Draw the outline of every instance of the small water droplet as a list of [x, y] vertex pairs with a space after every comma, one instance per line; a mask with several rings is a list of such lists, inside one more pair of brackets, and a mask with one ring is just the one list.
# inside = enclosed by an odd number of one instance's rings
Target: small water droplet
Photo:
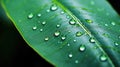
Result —
[[100, 57], [100, 61], [104, 62], [105, 60], [106, 62], [107, 58], [105, 55], [101, 55]]
[[89, 19], [86, 19], [86, 22], [91, 23], [93, 23], [93, 21]]
[[119, 44], [116, 42], [114, 42], [114, 45], [118, 46]]
[[75, 42], [78, 40], [73, 40]]
[[60, 35], [60, 33], [61, 32], [57, 31], [54, 33], [54, 37], [55, 35], [56, 37]]
[[64, 14], [64, 11], [61, 11], [61, 14]]
[[40, 13], [36, 16], [41, 17], [41, 14]]
[[60, 26], [60, 24], [57, 24], [56, 27], [59, 28]]
[[79, 37], [82, 35], [83, 35], [83, 33], [78, 31], [77, 33], [76, 31], [76, 36]]
[[74, 25], [76, 24], [75, 20], [71, 19], [70, 18], [69, 24]]
[[67, 15], [66, 18], [69, 19], [70, 17], [71, 16]]
[[41, 28], [40, 31], [41, 32], [44, 30]]
[[68, 46], [70, 46], [69, 42], [67, 45]]
[[92, 6], [93, 5], [96, 3], [93, 1], [90, 2]]
[[66, 38], [67, 37], [63, 36], [62, 35], [61, 40], [65, 40]]
[[117, 37], [120, 38], [120, 35]]
[[86, 48], [85, 45], [80, 45], [79, 51], [80, 50], [81, 52], [85, 51]]
[[111, 22], [111, 23], [113, 26], [116, 25], [115, 22]]
[[95, 43], [95, 39], [94, 38], [90, 38], [89, 40], [91, 43]]
[[50, 12], [50, 10], [48, 9], [45, 11]]
[[45, 25], [47, 23], [44, 21], [43, 20], [42, 25]]
[[72, 58], [74, 56], [71, 54], [69, 54], [69, 58]]
[[75, 60], [75, 63], [79, 63], [79, 61], [77, 60]]
[[57, 10], [58, 8], [55, 4], [53, 5], [51, 5], [50, 10], [53, 11]]
[[49, 39], [49, 37], [45, 37], [45, 39], [43, 40], [48, 41]]
[[37, 26], [35, 26], [31, 29], [36, 30], [37, 28]]
[[105, 26], [108, 26], [108, 24], [105, 24]]
[[29, 20], [30, 19], [32, 19], [34, 15], [31, 13], [28, 15]]

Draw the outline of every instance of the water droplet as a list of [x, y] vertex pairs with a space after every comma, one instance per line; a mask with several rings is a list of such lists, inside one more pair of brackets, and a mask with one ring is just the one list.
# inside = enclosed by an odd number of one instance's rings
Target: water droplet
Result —
[[79, 63], [79, 61], [77, 60], [75, 60], [75, 63]]
[[43, 20], [42, 25], [45, 25], [47, 23], [44, 21]]
[[72, 40], [75, 42], [76, 42], [76, 40]]
[[82, 35], [83, 35], [83, 33], [78, 31], [77, 33], [76, 31], [76, 36], [79, 37]]
[[31, 12], [28, 16], [29, 19], [32, 19], [33, 18], [33, 14]]
[[50, 10], [53, 11], [57, 10], [58, 8], [55, 4], [53, 5], [51, 5]]
[[49, 37], [45, 37], [45, 39], [43, 40], [48, 41], [49, 39]]
[[115, 22], [111, 22], [111, 23], [113, 26], [116, 25]]
[[90, 38], [89, 40], [91, 43], [95, 43], [95, 39], [94, 38]]
[[40, 17], [42, 15], [40, 13], [36, 16]]
[[67, 45], [68, 46], [70, 46], [69, 42]]
[[57, 24], [56, 27], [59, 28], [60, 26], [60, 24]]
[[113, 43], [117, 46], [120, 45], [116, 42]]
[[69, 54], [69, 58], [72, 58], [74, 56], [71, 54]]
[[76, 20], [70, 19], [69, 24], [74, 25], [75, 25], [76, 22], [74, 21]]
[[120, 35], [117, 37], [120, 38]]
[[36, 30], [37, 28], [37, 26], [35, 26], [31, 29]]
[[69, 19], [70, 17], [71, 16], [67, 15], [66, 18]]
[[105, 26], [108, 26], [108, 24], [105, 24]]
[[62, 35], [61, 40], [65, 40], [66, 38], [67, 37], [63, 36]]
[[81, 52], [85, 51], [86, 48], [85, 45], [80, 45], [79, 51], [80, 50]]
[[107, 58], [105, 55], [101, 55], [100, 57], [100, 61], [104, 62], [105, 60], [106, 62]]
[[56, 37], [60, 35], [60, 33], [61, 32], [57, 31], [54, 33], [54, 37], [55, 35]]
[[93, 21], [89, 19], [86, 19], [86, 22], [91, 23], [93, 23]]
[[41, 28], [40, 31], [41, 32], [44, 30]]
[[45, 11], [50, 12], [50, 10], [48, 9]]
[[64, 11], [61, 11], [61, 14], [64, 14]]

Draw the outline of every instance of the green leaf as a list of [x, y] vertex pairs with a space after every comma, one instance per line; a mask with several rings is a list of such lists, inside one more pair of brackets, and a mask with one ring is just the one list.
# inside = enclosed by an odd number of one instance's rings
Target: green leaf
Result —
[[11, 19], [23, 38], [28, 44], [34, 50], [41, 56], [46, 60], [55, 66], [60, 67], [111, 67], [120, 67], [120, 17], [108, 3], [106, 0], [55, 0], [7, 0], [2, 0], [2, 4], [6, 12], [7, 16]]

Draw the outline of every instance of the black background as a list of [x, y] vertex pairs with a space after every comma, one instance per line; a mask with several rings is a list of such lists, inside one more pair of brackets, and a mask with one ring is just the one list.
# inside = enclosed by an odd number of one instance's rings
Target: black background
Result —
[[[42, 58], [34, 51], [30, 48], [22, 38], [14, 26], [11, 22], [12, 21], [8, 20], [5, 14], [2, 10], [1, 8], [0, 11], [1, 12], [0, 15], [0, 67], [29, 67], [27, 66], [34, 67], [52, 67], [52, 65], [47, 62]], [[119, 13], [120, 16], [120, 1], [118, 0], [107, 0], [112, 4], [113, 8]]]

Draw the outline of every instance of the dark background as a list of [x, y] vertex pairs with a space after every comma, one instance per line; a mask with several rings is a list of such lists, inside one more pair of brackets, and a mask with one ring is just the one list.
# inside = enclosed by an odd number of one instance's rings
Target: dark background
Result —
[[[30, 48], [22, 38], [14, 26], [11, 22], [6, 16], [2, 8], [1, 7], [0, 5], [0, 67], [29, 67], [27, 66], [34, 67], [53, 67], [53, 66], [40, 57], [37, 53]], [[108, 0], [116, 11], [117, 11], [120, 16], [120, 1], [118, 0]]]

